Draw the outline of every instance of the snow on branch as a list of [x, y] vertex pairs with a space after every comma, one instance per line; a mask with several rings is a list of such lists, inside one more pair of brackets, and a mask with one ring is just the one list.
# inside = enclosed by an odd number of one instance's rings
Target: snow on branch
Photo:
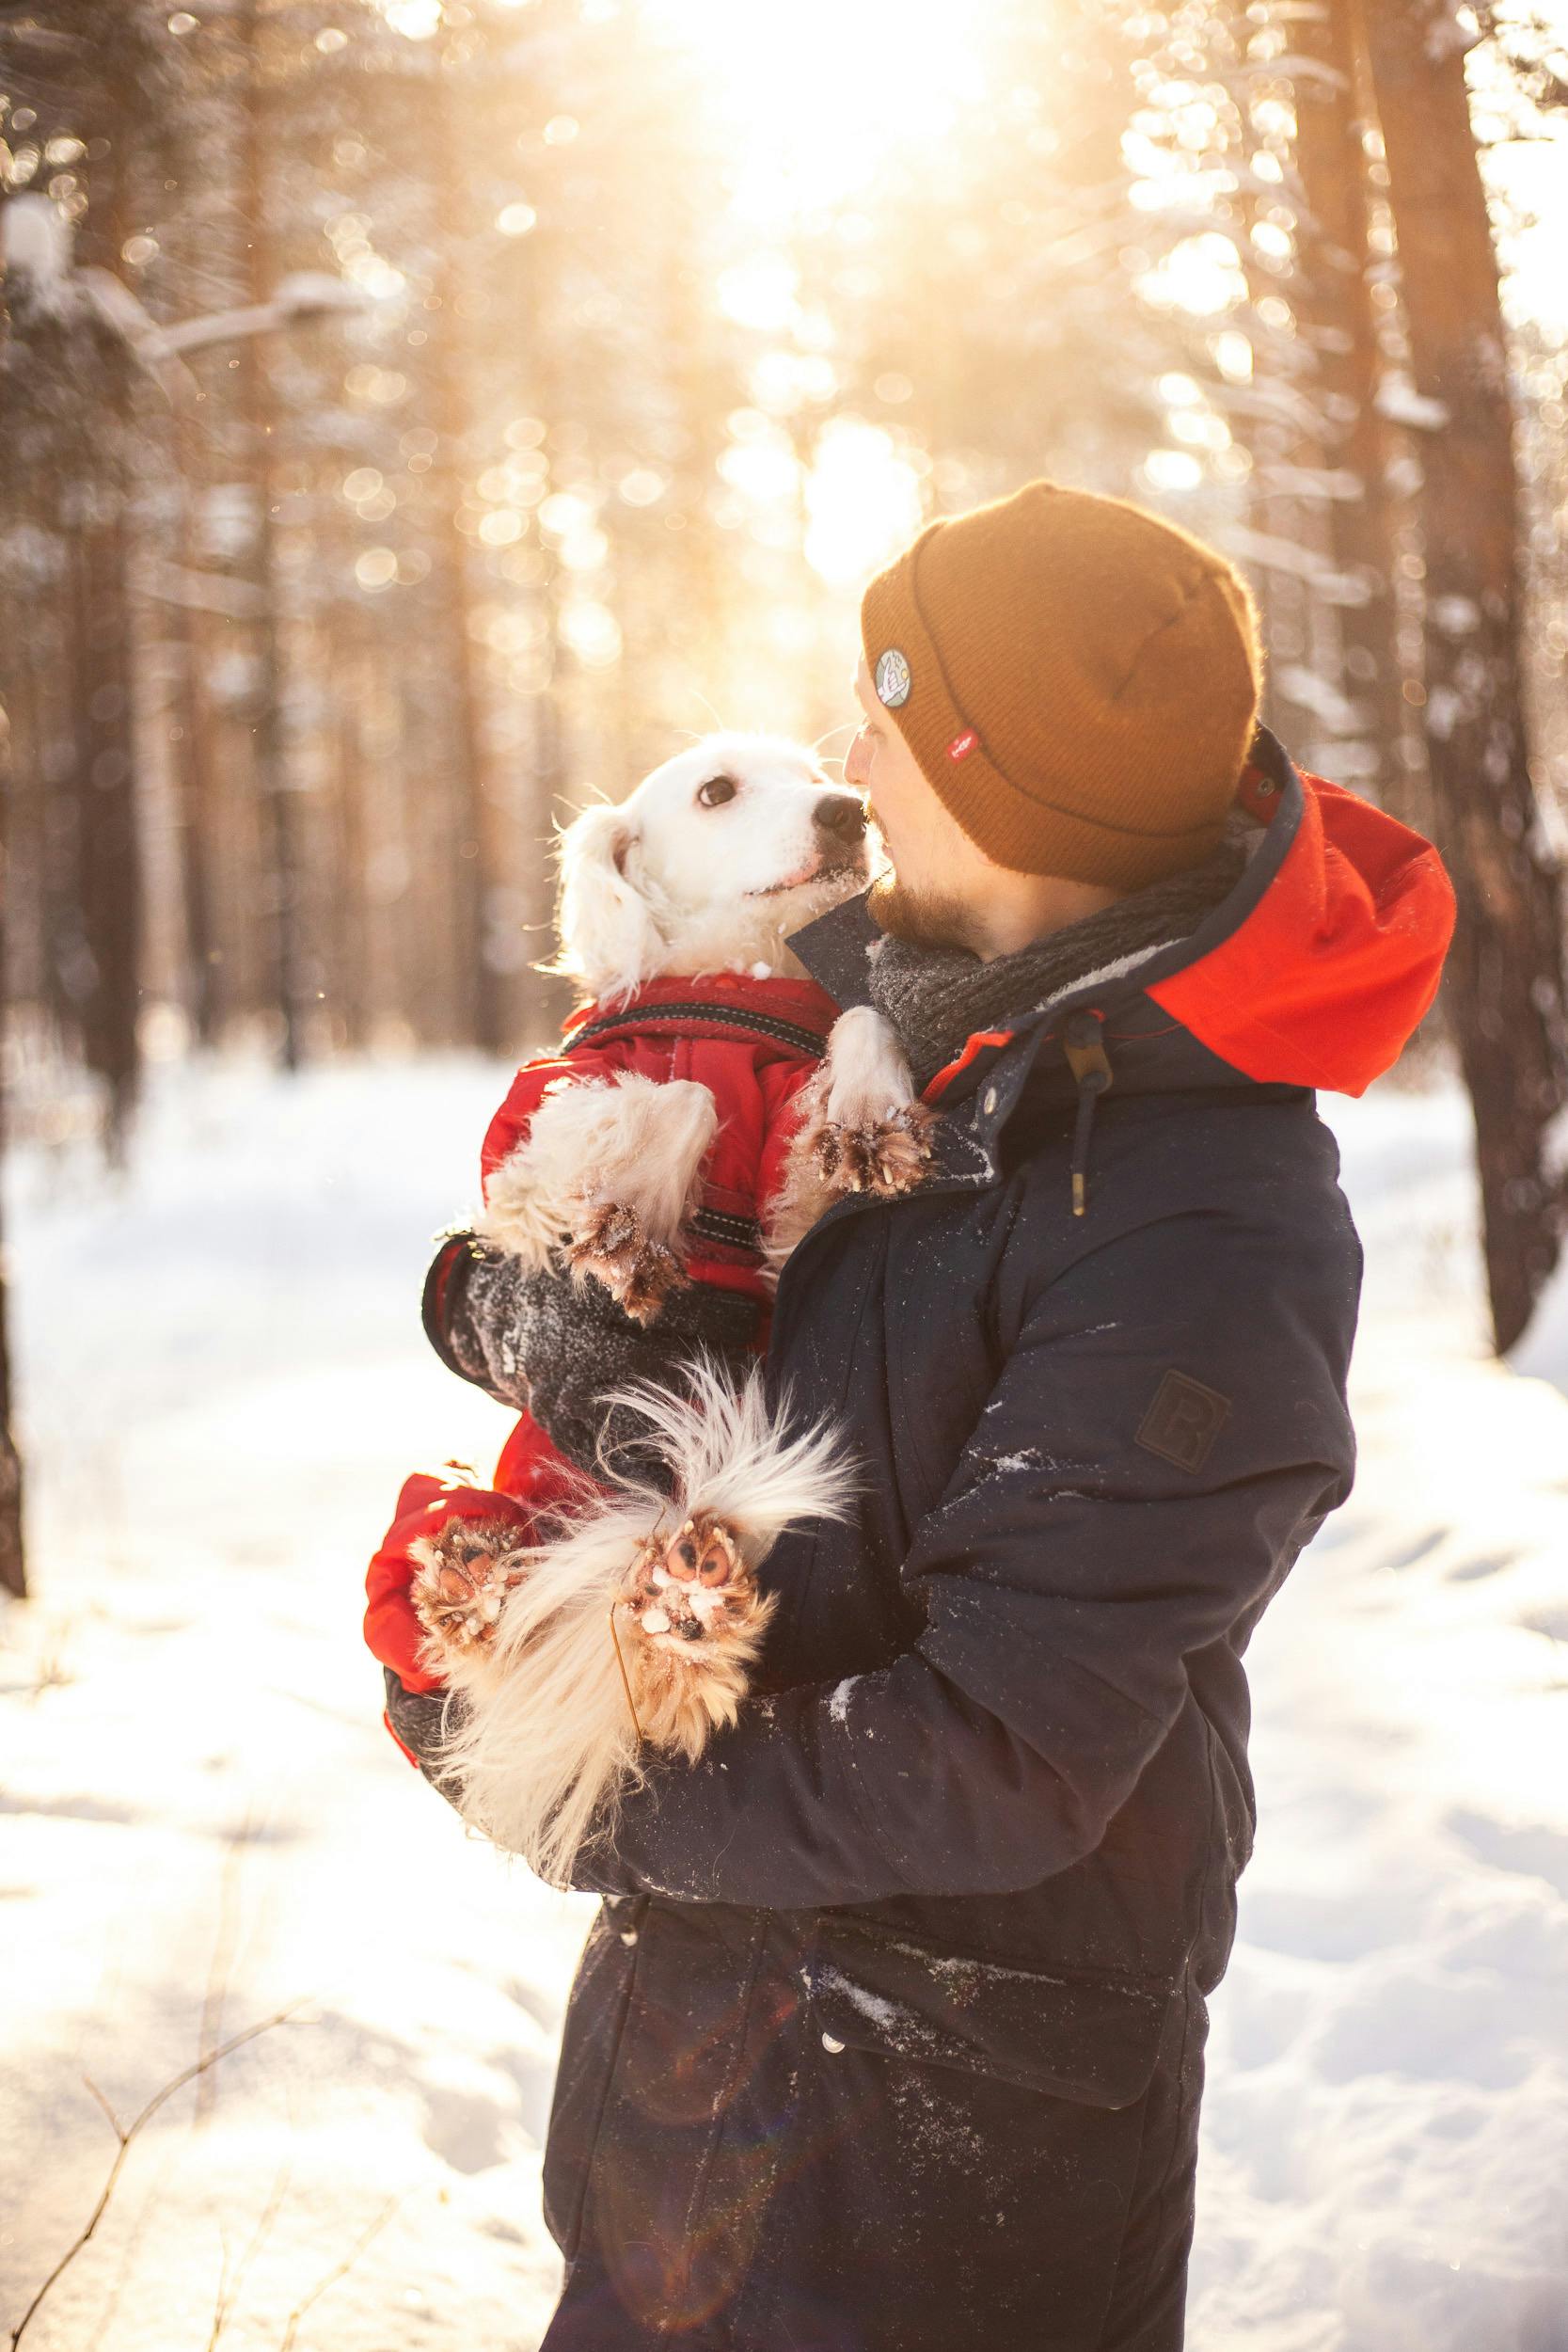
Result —
[[1272, 492], [1313, 501], [1352, 501], [1362, 497], [1364, 486], [1361, 476], [1351, 469], [1310, 467], [1279, 462], [1261, 465], [1255, 469], [1255, 481]]
[[24, 193], [11, 197], [0, 209], [0, 259], [7, 274], [26, 278], [29, 294], [39, 309], [59, 316], [70, 305], [71, 230], [64, 214], [48, 197], [36, 193]]
[[324, 272], [300, 272], [282, 278], [269, 302], [209, 314], [153, 331], [161, 347], [160, 356], [169, 356], [213, 344], [275, 331], [333, 314], [357, 312], [367, 308], [372, 298], [345, 281]]
[[1409, 376], [1402, 371], [1390, 371], [1380, 378], [1373, 404], [1378, 413], [1391, 421], [1402, 423], [1414, 430], [1434, 432], [1445, 428], [1450, 421], [1450, 413], [1446, 404], [1419, 393]]
[[193, 611], [212, 612], [228, 619], [242, 620], [254, 618], [265, 610], [265, 597], [261, 588], [249, 581], [221, 573], [208, 573], [155, 558], [133, 566], [133, 584], [138, 591], [159, 601]]
[[1328, 604], [1347, 608], [1367, 604], [1371, 593], [1367, 581], [1353, 573], [1338, 571], [1324, 564], [1315, 551], [1275, 535], [1260, 533], [1235, 525], [1214, 532], [1215, 540], [1236, 560], [1303, 580]]
[[1352, 738], [1368, 730], [1370, 716], [1364, 706], [1346, 696], [1329, 680], [1302, 664], [1286, 663], [1275, 670], [1275, 684], [1282, 693], [1300, 707], [1310, 712], [1335, 738]]

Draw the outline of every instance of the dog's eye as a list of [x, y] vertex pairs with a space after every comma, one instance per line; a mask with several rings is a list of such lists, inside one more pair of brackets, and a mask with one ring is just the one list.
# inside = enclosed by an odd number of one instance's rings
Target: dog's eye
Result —
[[715, 807], [735, 799], [738, 787], [733, 779], [726, 775], [720, 775], [705, 782], [697, 790], [696, 799], [704, 807]]

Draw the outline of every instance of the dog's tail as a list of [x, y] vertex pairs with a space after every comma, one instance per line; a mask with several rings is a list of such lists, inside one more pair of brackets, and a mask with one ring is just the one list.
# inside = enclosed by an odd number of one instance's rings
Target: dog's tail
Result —
[[[844, 1519], [855, 1481], [834, 1433], [821, 1428], [790, 1429], [788, 1411], [769, 1412], [757, 1372], [736, 1391], [717, 1367], [701, 1359], [685, 1369], [685, 1393], [637, 1384], [612, 1392], [604, 1405], [638, 1417], [638, 1454], [659, 1465], [659, 1479], [624, 1479], [562, 1522], [556, 1537], [514, 1557], [524, 1580], [506, 1600], [494, 1644], [449, 1676], [467, 1702], [436, 1769], [455, 1788], [465, 1815], [502, 1847], [520, 1852], [546, 1881], [564, 1884], [583, 1838], [610, 1830], [618, 1797], [642, 1781], [643, 1725], [633, 1710], [645, 1638], [620, 1602], [641, 1548], [660, 1528], [672, 1537], [687, 1518], [710, 1511], [735, 1530], [747, 1567], [754, 1571], [786, 1526], [808, 1519]], [[764, 1607], [753, 1642], [732, 1650], [729, 1674], [712, 1677], [705, 1690], [705, 1723], [733, 1721], [768, 1610]], [[697, 1753], [687, 1708], [684, 1736], [667, 1730], [656, 1744]], [[700, 1670], [676, 1668], [677, 1680]]]

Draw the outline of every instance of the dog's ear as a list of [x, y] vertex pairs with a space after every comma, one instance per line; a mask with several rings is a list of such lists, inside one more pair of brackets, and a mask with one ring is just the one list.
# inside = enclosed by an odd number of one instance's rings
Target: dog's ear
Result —
[[635, 878], [636, 830], [624, 807], [598, 803], [584, 810], [562, 832], [560, 844], [559, 954], [551, 968], [582, 982], [596, 997], [623, 997], [657, 970], [667, 945], [653, 907]]

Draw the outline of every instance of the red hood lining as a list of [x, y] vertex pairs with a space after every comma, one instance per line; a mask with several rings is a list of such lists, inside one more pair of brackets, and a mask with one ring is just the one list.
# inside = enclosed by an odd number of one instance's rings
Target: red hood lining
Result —
[[[1279, 817], [1295, 817], [1274, 871], [1247, 911], [1213, 945], [1144, 982], [1145, 992], [1220, 1058], [1258, 1082], [1306, 1085], [1358, 1095], [1394, 1062], [1436, 994], [1455, 917], [1453, 890], [1434, 846], [1368, 801], [1314, 774], [1293, 771]], [[1256, 856], [1266, 857], [1274, 843], [1267, 838]]]
[[[1260, 729], [1254, 759], [1238, 788], [1237, 803], [1268, 829], [1233, 890], [1193, 933], [1113, 983], [1115, 1001], [1143, 993], [1224, 1062], [1258, 1083], [1291, 1084], [1357, 1094], [1392, 1065], [1435, 995], [1454, 922], [1453, 890], [1433, 845], [1355, 793], [1295, 768], [1271, 733]], [[1003, 1047], [1012, 1032], [977, 1031], [927, 1088], [927, 1100], [942, 1091], [989, 1046]], [[1075, 1006], [1071, 991], [1051, 1009], [1053, 1030]]]

